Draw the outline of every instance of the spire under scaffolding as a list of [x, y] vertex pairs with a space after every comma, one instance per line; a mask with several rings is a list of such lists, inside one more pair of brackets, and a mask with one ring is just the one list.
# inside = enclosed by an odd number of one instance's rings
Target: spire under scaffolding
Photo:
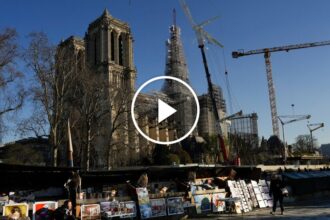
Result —
[[[178, 117], [174, 120], [181, 123], [177, 125], [178, 136], [182, 136], [190, 129], [193, 124], [194, 119], [193, 114], [193, 98], [191, 92], [185, 87], [181, 84], [172, 80], [165, 80], [162, 91], [172, 99], [180, 103], [174, 107], [178, 110], [175, 117]], [[165, 75], [175, 77], [189, 83], [188, 76], [188, 71], [183, 49], [182, 43], [180, 37], [180, 29], [176, 23], [176, 12], [174, 8], [173, 13], [173, 24], [170, 28], [170, 38], [166, 42], [166, 60]]]

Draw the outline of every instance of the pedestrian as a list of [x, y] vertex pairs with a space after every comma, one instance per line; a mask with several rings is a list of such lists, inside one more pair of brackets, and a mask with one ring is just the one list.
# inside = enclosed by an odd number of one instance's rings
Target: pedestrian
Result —
[[54, 216], [55, 220], [75, 220], [75, 215], [74, 217], [72, 206], [72, 202], [70, 200], [66, 200], [63, 205], [55, 210], [55, 212]]
[[77, 203], [76, 205], [76, 202], [77, 194], [80, 195], [81, 189], [81, 178], [79, 175], [78, 171], [76, 172], [72, 172], [71, 174], [71, 178], [69, 178], [67, 182], [64, 185], [65, 187], [68, 191], [68, 198], [72, 203], [72, 208], [74, 214], [75, 212]]
[[269, 213], [274, 215], [276, 211], [277, 202], [279, 202], [281, 211], [281, 215], [283, 215], [284, 209], [283, 202], [283, 198], [284, 196], [282, 190], [284, 187], [284, 185], [281, 177], [282, 176], [273, 174], [271, 178], [270, 188], [269, 195], [272, 196], [273, 196], [273, 204], [272, 211]]

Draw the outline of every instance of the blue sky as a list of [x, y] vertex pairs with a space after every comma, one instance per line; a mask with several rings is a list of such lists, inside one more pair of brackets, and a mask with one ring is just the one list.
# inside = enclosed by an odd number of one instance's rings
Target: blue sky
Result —
[[[221, 18], [206, 27], [207, 31], [225, 45], [224, 55], [226, 60], [233, 100], [228, 99], [225, 86], [223, 51], [215, 46], [207, 46], [207, 52], [214, 82], [222, 86], [227, 98], [227, 102], [232, 101], [235, 112], [241, 109], [246, 113], [257, 112], [259, 117], [259, 134], [268, 137], [272, 132], [264, 59], [262, 55], [243, 57], [239, 59], [231, 59], [231, 51], [239, 49], [254, 49], [300, 43], [330, 40], [330, 2], [325, 0], [314, 1], [310, 0], [271, 0], [267, 1], [257, 0], [246, 1], [242, 0], [225, 1], [219, 0], [186, 0], [196, 21], [202, 21], [219, 14]], [[206, 80], [195, 36], [179, 5], [178, 0], [102, 0], [94, 1], [80, 0], [60, 1], [28, 0], [2, 0], [0, 10], [0, 29], [7, 27], [15, 27], [20, 35], [20, 42], [23, 46], [27, 45], [26, 35], [33, 31], [45, 31], [54, 44], [72, 35], [83, 37], [89, 23], [102, 14], [104, 8], [108, 8], [112, 15], [130, 24], [134, 38], [134, 58], [138, 73], [137, 86], [141, 85], [144, 81], [152, 77], [164, 74], [165, 56], [165, 41], [169, 35], [168, 27], [172, 24], [172, 9], [177, 8], [177, 23], [181, 28], [184, 47], [190, 74], [190, 81], [193, 88], [200, 94], [206, 92]], [[292, 115], [291, 103], [295, 105], [294, 114], [312, 114], [311, 123], [324, 122], [326, 127], [315, 132], [314, 136], [322, 143], [329, 143], [330, 109], [329, 99], [330, 89], [330, 46], [298, 50], [287, 53], [281, 52], [272, 54], [273, 76], [276, 90], [278, 115]], [[286, 137], [289, 143], [293, 142], [295, 137], [300, 134], [307, 134], [306, 121], [289, 124], [285, 127]]]

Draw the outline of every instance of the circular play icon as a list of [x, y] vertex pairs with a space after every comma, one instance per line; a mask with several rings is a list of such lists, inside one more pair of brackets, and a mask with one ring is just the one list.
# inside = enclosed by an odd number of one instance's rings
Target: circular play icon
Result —
[[[143, 83], [136, 92], [133, 97], [131, 107], [131, 115], [134, 126], [143, 137], [149, 141], [157, 144], [168, 145], [177, 143], [185, 139], [193, 132], [197, 125], [200, 113], [200, 108], [198, 98], [196, 94], [188, 83], [178, 78], [170, 76], [157, 76]], [[173, 93], [165, 92], [153, 92], [157, 95], [147, 95], [140, 92], [148, 86], [154, 86], [151, 84], [156, 84], [161, 80], [166, 82], [167, 88]], [[166, 138], [162, 140], [159, 136], [160, 130], [161, 129], [166, 131]], [[157, 135], [152, 136], [151, 131], [153, 129]], [[137, 106], [137, 100], [142, 100], [141, 103]], [[146, 130], [141, 127], [148, 127]], [[173, 137], [169, 140], [168, 136]], [[168, 134], [172, 131], [172, 135]], [[150, 118], [154, 119], [151, 122]], [[146, 122], [141, 124], [141, 121]]]

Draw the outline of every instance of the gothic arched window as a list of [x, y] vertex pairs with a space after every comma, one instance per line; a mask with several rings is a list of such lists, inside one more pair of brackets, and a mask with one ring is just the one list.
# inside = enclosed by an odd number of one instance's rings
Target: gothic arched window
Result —
[[98, 51], [97, 48], [98, 50], [97, 46], [98, 48], [97, 41], [97, 36], [94, 36], [94, 65], [98, 64], [97, 63], [97, 57], [98, 59], [97, 53]]
[[115, 59], [115, 44], [114, 46], [115, 42], [115, 38], [114, 33], [115, 32], [111, 31], [111, 61], [114, 61]]
[[123, 65], [123, 59], [124, 51], [124, 47], [123, 43], [122, 34], [121, 34], [118, 39], [119, 51], [119, 65]]

